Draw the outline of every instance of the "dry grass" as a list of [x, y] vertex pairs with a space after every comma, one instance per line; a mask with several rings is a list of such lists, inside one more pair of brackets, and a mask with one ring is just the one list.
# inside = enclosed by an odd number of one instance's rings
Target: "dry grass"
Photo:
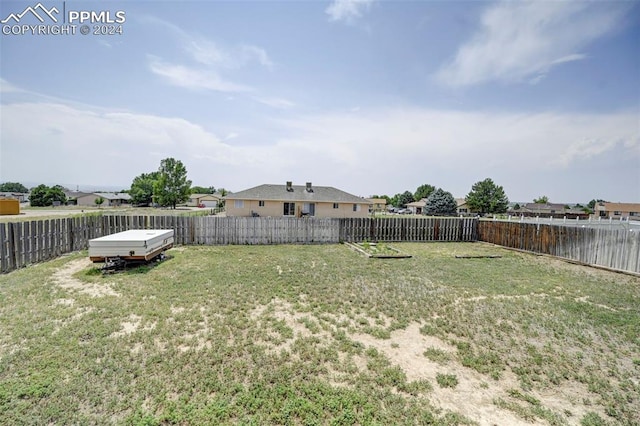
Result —
[[[172, 250], [173, 258], [156, 266], [103, 277], [85, 262], [86, 254], [78, 254], [0, 276], [0, 424], [418, 424], [638, 424], [640, 420], [640, 279], [551, 261], [480, 244], [397, 244], [412, 259], [370, 260], [340, 245], [189, 247]], [[497, 259], [455, 259], [456, 254], [503, 255]]]

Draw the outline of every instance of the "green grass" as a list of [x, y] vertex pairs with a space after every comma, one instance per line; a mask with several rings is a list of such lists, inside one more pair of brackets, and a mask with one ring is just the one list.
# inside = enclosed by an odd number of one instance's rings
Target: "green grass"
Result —
[[438, 384], [441, 388], [454, 388], [457, 386], [459, 382], [456, 375], [454, 374], [444, 374], [438, 373], [436, 376], [436, 380]]
[[[640, 279], [543, 259], [481, 244], [444, 243], [394, 245], [414, 257], [373, 264], [342, 245], [188, 247], [171, 250], [172, 258], [155, 266], [104, 276], [89, 265], [73, 277], [88, 286], [108, 286], [120, 296], [98, 297], [58, 285], [54, 272], [87, 255], [83, 252], [0, 276], [0, 424], [122, 424], [145, 425], [181, 424], [473, 424], [468, 413], [446, 412], [432, 404], [430, 395], [446, 385], [450, 393], [460, 391], [459, 377], [482, 377], [481, 389], [498, 387], [509, 374], [517, 379], [494, 398], [495, 407], [527, 420], [553, 424], [638, 424], [640, 400]], [[442, 341], [451, 351], [425, 346], [417, 355], [457, 373], [414, 378], [383, 351], [357, 340], [358, 335], [368, 336], [395, 351], [405, 348], [393, 336], [417, 322], [423, 337]], [[574, 388], [584, 389], [585, 395], [571, 402], [587, 410], [581, 411], [568, 406], [561, 412], [538, 395]], [[502, 254], [500, 259], [455, 259], [455, 254]]]

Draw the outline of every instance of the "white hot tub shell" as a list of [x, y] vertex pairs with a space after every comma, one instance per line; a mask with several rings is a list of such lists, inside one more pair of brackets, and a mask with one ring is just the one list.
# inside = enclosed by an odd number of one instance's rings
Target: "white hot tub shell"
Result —
[[89, 256], [91, 261], [96, 262], [102, 262], [109, 258], [120, 258], [126, 260], [151, 260], [166, 250], [172, 247], [174, 242], [174, 230], [129, 230], [89, 240]]

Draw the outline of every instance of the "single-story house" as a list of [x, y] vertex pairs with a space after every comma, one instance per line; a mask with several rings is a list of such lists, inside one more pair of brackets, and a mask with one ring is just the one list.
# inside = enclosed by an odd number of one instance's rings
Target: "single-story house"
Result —
[[291, 181], [285, 185], [265, 184], [224, 196], [226, 216], [259, 216], [282, 217], [301, 217], [305, 216], [328, 217], [367, 217], [369, 213], [369, 200], [332, 187], [322, 186], [312, 186], [312, 182], [307, 182], [306, 185], [293, 185]]
[[215, 208], [219, 205], [223, 198], [220, 193], [208, 194], [200, 194], [196, 193], [190, 195], [187, 205], [194, 207], [201, 206], [211, 208]]
[[410, 210], [412, 214], [416, 214], [418, 215], [422, 214], [422, 212], [426, 204], [426, 198], [423, 198], [423, 199], [409, 203], [406, 204], [406, 208]]
[[370, 204], [370, 213], [382, 212], [386, 211], [386, 203], [387, 203], [386, 199], [382, 198], [369, 198], [368, 201]]
[[[67, 190], [65, 190], [64, 192], [67, 198], [67, 204], [70, 205], [77, 205], [77, 201], [79, 197], [85, 197], [93, 194], [90, 193], [77, 191]], [[94, 195], [93, 199], [97, 198]], [[88, 205], [90, 204], [86, 204], [84, 205]]]
[[562, 218], [564, 217], [573, 219], [576, 218], [580, 218], [584, 219], [588, 218], [588, 214], [580, 209], [567, 208], [568, 205], [556, 203], [526, 203], [521, 205], [519, 210], [513, 210], [513, 214], [529, 217], [538, 217], [536, 216], [547, 217]]
[[617, 203], [604, 202], [600, 203], [597, 203], [594, 210], [595, 217], [621, 219], [640, 220], [640, 203]]
[[85, 193], [81, 195], [76, 196], [75, 200], [78, 206], [98, 206], [95, 202], [96, 199], [100, 198], [104, 199], [102, 206], [111, 206], [109, 207], [126, 205], [130, 204], [131, 198], [129, 194], [125, 193], [99, 192], [93, 193]]
[[547, 216], [557, 214], [563, 214], [565, 211], [565, 204], [549, 203], [524, 203], [521, 207], [518, 213], [533, 215]]
[[0, 198], [5, 199], [15, 199], [19, 201], [21, 203], [28, 201], [29, 194], [28, 193], [8, 192], [0, 192]]
[[[423, 199], [409, 203], [405, 206], [413, 213], [418, 215], [423, 214], [423, 210], [426, 205], [427, 199], [423, 197]], [[470, 214], [470, 210], [466, 203], [465, 198], [457, 198], [455, 199], [457, 206], [457, 214], [461, 215], [465, 215]]]
[[456, 211], [458, 215], [468, 215], [472, 213], [471, 209], [468, 205], [465, 198], [457, 198], [455, 199], [457, 206], [457, 207]]

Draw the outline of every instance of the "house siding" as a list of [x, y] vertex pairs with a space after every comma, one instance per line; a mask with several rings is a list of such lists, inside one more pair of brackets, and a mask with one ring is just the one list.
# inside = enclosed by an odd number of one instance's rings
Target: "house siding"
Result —
[[640, 220], [640, 203], [603, 203], [605, 205], [597, 204], [595, 210], [595, 217], [619, 219], [623, 219]]
[[[264, 206], [259, 206], [259, 200], [242, 200], [243, 207], [236, 207], [236, 200], [230, 199], [226, 201], [225, 209], [228, 216], [241, 216], [248, 217], [255, 213], [260, 216], [269, 217], [280, 217], [284, 216], [284, 202], [295, 202], [295, 206], [296, 216], [301, 215], [303, 204], [309, 201], [280, 201], [264, 200]], [[353, 212], [353, 203], [338, 203], [338, 209], [333, 209], [333, 202], [315, 202], [315, 217], [335, 218], [352, 217], [368, 217], [368, 203], [360, 203], [359, 211]]]

